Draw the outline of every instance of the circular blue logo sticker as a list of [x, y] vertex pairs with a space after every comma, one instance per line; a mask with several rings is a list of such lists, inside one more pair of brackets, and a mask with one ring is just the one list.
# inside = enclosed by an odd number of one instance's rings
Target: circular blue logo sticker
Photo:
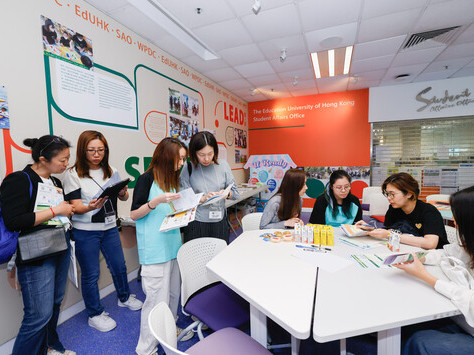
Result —
[[277, 185], [276, 181], [273, 179], [268, 179], [270, 180], [266, 181], [266, 184], [269, 185], [269, 190], [272, 192], [276, 189]]
[[261, 182], [265, 182], [268, 178], [268, 172], [264, 170], [262, 170], [258, 172], [258, 177]]

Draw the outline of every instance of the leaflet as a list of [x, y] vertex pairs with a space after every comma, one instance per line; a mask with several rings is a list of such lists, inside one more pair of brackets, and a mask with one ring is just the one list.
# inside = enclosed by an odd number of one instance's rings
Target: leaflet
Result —
[[[58, 205], [64, 201], [63, 193], [62, 189], [53, 185], [42, 183], [38, 183], [38, 188], [34, 208], [34, 212], [45, 210]], [[42, 223], [48, 225], [66, 225], [70, 223], [69, 219], [65, 216], [59, 215], [49, 220]]]
[[234, 184], [233, 183], [229, 185], [221, 194], [210, 197], [207, 201], [202, 204], [202, 206], [207, 206], [205, 205], [213, 204], [227, 197], [231, 189]]
[[[386, 257], [383, 262], [384, 265], [390, 265], [408, 262], [412, 262], [414, 260], [412, 254], [413, 253], [402, 253], [400, 254], [392, 254]], [[419, 251], [415, 252], [418, 258], [420, 259], [427, 255], [429, 251]]]
[[166, 232], [175, 229], [187, 226], [190, 222], [194, 221], [196, 213], [196, 207], [186, 211], [171, 215], [167, 216], [163, 221], [159, 231], [162, 232]]

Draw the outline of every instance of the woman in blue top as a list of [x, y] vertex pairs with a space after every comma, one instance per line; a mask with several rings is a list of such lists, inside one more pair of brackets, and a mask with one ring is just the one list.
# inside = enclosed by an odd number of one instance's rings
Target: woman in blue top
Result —
[[351, 177], [345, 170], [336, 170], [330, 175], [329, 184], [325, 192], [318, 197], [314, 205], [312, 213], [309, 222], [313, 224], [322, 224], [337, 227], [343, 224], [353, 224], [362, 219], [362, 211], [360, 203], [357, 197], [350, 193], [351, 187]]
[[136, 221], [136, 226], [139, 261], [141, 265], [142, 287], [146, 297], [141, 314], [140, 336], [136, 349], [136, 353], [146, 355], [157, 352], [158, 342], [151, 332], [148, 326], [148, 316], [153, 307], [163, 301], [167, 303], [176, 319], [180, 293], [180, 274], [176, 258], [178, 250], [182, 244], [180, 230], [176, 229], [161, 233], [159, 229], [166, 215], [172, 211], [169, 202], [180, 198], [176, 192], [179, 186], [179, 170], [183, 166], [187, 153], [186, 149], [182, 142], [175, 138], [165, 138], [158, 145], [155, 150], [148, 170], [138, 178], [134, 191], [130, 217]]

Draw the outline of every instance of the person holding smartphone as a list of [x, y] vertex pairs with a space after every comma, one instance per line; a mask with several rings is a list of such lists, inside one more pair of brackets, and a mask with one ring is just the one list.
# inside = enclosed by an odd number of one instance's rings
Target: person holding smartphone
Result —
[[319, 224], [330, 225], [335, 227], [339, 227], [343, 224], [347, 224], [351, 225], [358, 221], [362, 220], [362, 209], [358, 198], [351, 193], [351, 177], [345, 170], [336, 170], [331, 173], [328, 186], [324, 193], [317, 198], [310, 217], [309, 222], [313, 224]]
[[[451, 300], [463, 314], [452, 319], [458, 324], [446, 324], [437, 330], [427, 329], [416, 332], [409, 338], [404, 348], [403, 354], [474, 354], [474, 222], [474, 185], [451, 195], [450, 202], [459, 237], [459, 243], [449, 244], [444, 245], [443, 249], [433, 250], [420, 260], [414, 252], [412, 262], [395, 265], [396, 267], [425, 282], [437, 291]], [[448, 280], [439, 279], [430, 273], [423, 264], [440, 266]]]

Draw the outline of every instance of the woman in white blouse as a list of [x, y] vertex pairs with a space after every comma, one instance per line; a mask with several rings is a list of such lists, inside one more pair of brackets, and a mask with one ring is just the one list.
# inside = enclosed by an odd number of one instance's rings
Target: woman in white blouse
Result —
[[[438, 292], [449, 298], [459, 309], [463, 315], [453, 319], [460, 325], [437, 330], [425, 330], [417, 332], [409, 339], [404, 349], [404, 354], [474, 354], [474, 186], [454, 193], [449, 199], [458, 231], [460, 243], [444, 245], [443, 249], [433, 250], [424, 258], [420, 260], [415, 255], [412, 263], [399, 264], [397, 267], [429, 284]], [[439, 265], [449, 280], [438, 279], [427, 271], [423, 264]]]

